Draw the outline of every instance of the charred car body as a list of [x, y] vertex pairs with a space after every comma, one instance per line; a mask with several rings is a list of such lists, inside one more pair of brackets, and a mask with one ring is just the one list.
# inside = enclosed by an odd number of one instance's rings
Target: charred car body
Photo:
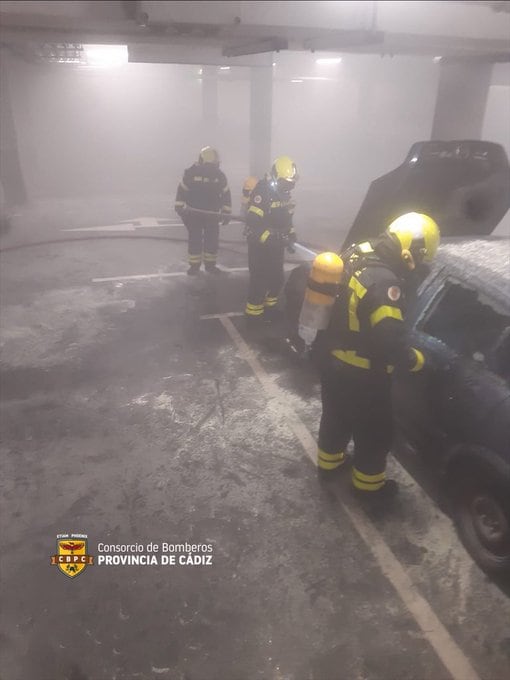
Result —
[[[476, 141], [422, 142], [413, 145], [403, 165], [373, 182], [341, 250], [355, 242], [375, 237], [398, 215], [411, 211], [427, 213], [440, 224], [444, 238], [435, 263], [416, 282], [416, 293], [409, 302], [407, 317], [413, 336], [413, 346], [422, 350], [429, 360], [429, 369], [421, 374], [395, 375], [393, 381], [394, 414], [400, 441], [405, 441], [445, 483], [446, 501], [466, 548], [485, 571], [492, 574], [510, 574], [510, 238], [499, 239], [488, 236], [504, 216], [510, 204], [510, 168], [503, 148], [495, 144]], [[304, 264], [292, 272], [286, 285], [287, 314], [290, 337], [295, 345], [297, 322], [310, 267]]]
[[394, 413], [399, 432], [415, 451], [421, 454], [442, 477], [447, 501], [465, 546], [482, 568], [491, 573], [510, 572], [510, 239], [455, 239], [441, 246], [434, 268], [419, 287], [417, 299], [408, 312], [408, 321], [413, 327], [413, 344], [424, 352], [434, 368], [419, 375], [399, 375], [393, 382]]

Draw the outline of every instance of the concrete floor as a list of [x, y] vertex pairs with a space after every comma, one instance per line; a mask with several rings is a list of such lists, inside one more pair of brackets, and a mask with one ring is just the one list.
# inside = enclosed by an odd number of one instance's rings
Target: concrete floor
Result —
[[[204, 315], [238, 312], [243, 308], [247, 274], [239, 270], [218, 278], [175, 276], [94, 282], [98, 278], [185, 272], [186, 243], [145, 239], [85, 240], [9, 251], [1, 254], [2, 442], [1, 446], [1, 680], [129, 680], [137, 678], [183, 680], [374, 680], [507, 679], [510, 666], [510, 599], [483, 575], [462, 548], [449, 521], [398, 461], [390, 460], [391, 473], [401, 482], [402, 495], [390, 514], [373, 517], [358, 509], [342, 480], [336, 488], [321, 488], [309, 458], [320, 415], [319, 389], [313, 371], [289, 358], [279, 328], [249, 335], [239, 317], [200, 319]], [[213, 545], [212, 566], [89, 566], [78, 578], [68, 579], [50, 562], [58, 533], [85, 532], [97, 563], [98, 543], [204, 543]], [[61, 229], [105, 225], [143, 215], [165, 215], [162, 206], [124, 201], [107, 209], [99, 203], [35, 206], [17, 217], [16, 227], [2, 238], [1, 248], [20, 242], [90, 235]], [[247, 266], [243, 243], [238, 233], [221, 253], [221, 265], [232, 268]], [[181, 227], [142, 227], [130, 236], [184, 236]]]

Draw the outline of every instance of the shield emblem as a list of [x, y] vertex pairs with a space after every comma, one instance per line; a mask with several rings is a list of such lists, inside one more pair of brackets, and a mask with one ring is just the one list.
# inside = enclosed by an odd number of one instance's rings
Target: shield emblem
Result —
[[93, 558], [87, 554], [87, 539], [68, 539], [63, 539], [57, 540], [57, 554], [52, 556], [51, 560], [51, 564], [56, 564], [62, 573], [71, 578], [78, 576], [86, 568], [87, 564], [93, 564]]

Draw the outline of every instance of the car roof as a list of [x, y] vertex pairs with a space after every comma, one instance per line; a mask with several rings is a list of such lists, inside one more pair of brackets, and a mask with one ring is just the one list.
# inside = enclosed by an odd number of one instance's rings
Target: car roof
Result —
[[484, 293], [490, 299], [495, 301], [505, 310], [510, 310], [510, 238], [492, 237], [485, 238], [452, 238], [444, 239], [439, 249], [437, 257], [437, 263], [439, 267], [446, 268], [448, 274], [465, 282], [475, 289]]

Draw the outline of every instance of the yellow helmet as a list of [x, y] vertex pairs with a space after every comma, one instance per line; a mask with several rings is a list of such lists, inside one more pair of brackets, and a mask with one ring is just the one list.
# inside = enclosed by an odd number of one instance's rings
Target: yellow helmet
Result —
[[282, 156], [275, 159], [271, 169], [271, 177], [278, 182], [280, 186], [285, 187], [289, 189], [293, 188], [298, 178], [297, 168], [294, 162], [287, 156]]
[[209, 146], [205, 146], [207, 147], [202, 148], [199, 155], [199, 164], [213, 164], [219, 166], [220, 162], [219, 154], [217, 150]]
[[400, 245], [403, 259], [412, 270], [416, 264], [423, 262], [430, 263], [435, 257], [440, 241], [440, 231], [438, 225], [432, 218], [427, 215], [419, 213], [411, 212], [400, 216], [391, 223], [386, 232], [391, 235], [397, 240]]

